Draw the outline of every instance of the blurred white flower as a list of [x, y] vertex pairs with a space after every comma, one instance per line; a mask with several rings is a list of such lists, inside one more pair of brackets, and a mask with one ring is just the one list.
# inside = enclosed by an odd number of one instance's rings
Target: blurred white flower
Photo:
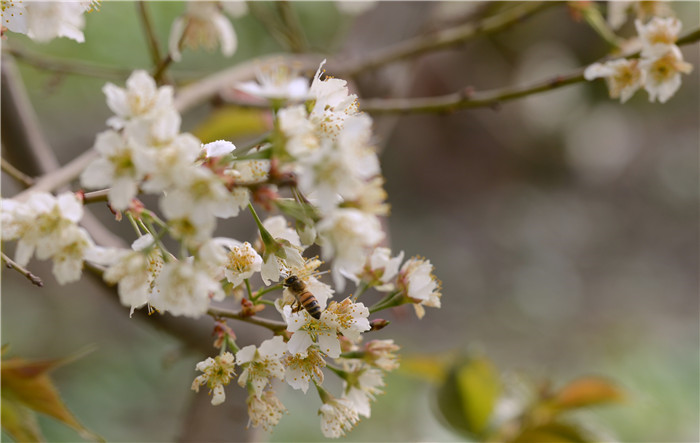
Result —
[[625, 103], [638, 89], [644, 85], [645, 79], [645, 72], [640, 68], [638, 59], [619, 59], [601, 63], [595, 63], [586, 68], [584, 72], [584, 78], [589, 81], [598, 78], [605, 78], [608, 88], [610, 97], [615, 99], [619, 98], [621, 103]]
[[642, 44], [642, 56], [654, 58], [664, 53], [674, 46], [680, 32], [682, 25], [678, 19], [673, 17], [666, 18], [655, 17], [645, 25], [639, 19], [634, 22]]
[[350, 208], [341, 208], [334, 211], [320, 221], [317, 225], [324, 260], [329, 261], [334, 258], [332, 267], [335, 286], [338, 291], [342, 291], [345, 284], [343, 275], [350, 275], [359, 273], [366, 262], [367, 255], [385, 236], [378, 218], [373, 215], [364, 213], [356, 209]]
[[249, 395], [247, 400], [249, 419], [249, 423], [254, 427], [262, 426], [267, 431], [271, 430], [279, 421], [286, 410], [284, 406], [276, 396], [273, 391], [267, 390], [261, 396]]
[[345, 398], [331, 398], [322, 405], [319, 411], [319, 415], [321, 415], [321, 429], [324, 436], [330, 438], [338, 438], [345, 435], [345, 433], [350, 431], [359, 420], [358, 412], [351, 401]]
[[211, 1], [187, 1], [186, 13], [176, 18], [172, 25], [169, 38], [169, 53], [173, 60], [177, 62], [181, 60], [180, 46], [194, 50], [202, 47], [210, 52], [219, 44], [223, 55], [228, 57], [234, 54], [237, 48], [237, 37], [234, 29], [229, 19], [222, 12], [221, 2]]
[[126, 82], [126, 88], [121, 88], [111, 83], [107, 83], [102, 89], [106, 96], [108, 107], [117, 115], [108, 119], [107, 124], [117, 130], [123, 128], [127, 121], [136, 117], [149, 117], [165, 109], [173, 108], [173, 87], [167, 86], [157, 87], [154, 79], [145, 71], [139, 70], [133, 72]]
[[66, 37], [80, 43], [84, 42], [84, 35], [82, 31], [85, 24], [83, 13], [91, 8], [91, 2], [65, 1], [8, 1], [2, 0], [2, 25], [7, 27], [10, 31], [25, 34], [37, 42], [45, 43], [57, 37]]
[[399, 346], [395, 344], [393, 339], [386, 339], [384, 340], [372, 340], [367, 342], [364, 349], [366, 353], [365, 359], [368, 363], [385, 371], [393, 371], [399, 367], [397, 352], [400, 348]]
[[128, 208], [130, 203], [137, 193], [139, 184], [145, 176], [145, 172], [139, 169], [134, 162], [134, 156], [133, 147], [127, 143], [123, 136], [115, 131], [109, 130], [98, 134], [93, 148], [101, 155], [86, 167], [80, 177], [82, 186], [89, 189], [96, 189], [110, 187], [108, 194], [109, 203], [117, 210], [124, 210]]
[[280, 243], [285, 259], [273, 253], [267, 253], [261, 271], [261, 276], [265, 284], [269, 285], [272, 281], [276, 282], [280, 279], [281, 275], [291, 268], [300, 268], [304, 266], [304, 260], [301, 254], [302, 249], [298, 233], [293, 228], [289, 227], [283, 216], [274, 216], [266, 219], [263, 223], [264, 228], [269, 232], [276, 241], [281, 240]]
[[692, 72], [692, 65], [684, 61], [680, 49], [673, 44], [665, 53], [657, 58], [645, 58], [640, 61], [640, 68], [646, 72], [646, 81], [644, 86], [649, 95], [649, 100], [653, 103], [657, 98], [660, 103], [664, 103], [670, 99], [681, 86], [681, 73], [686, 74]]
[[223, 140], [219, 140], [205, 144], [202, 148], [206, 152], [206, 157], [218, 157], [226, 155], [234, 151], [236, 147], [233, 143]]
[[358, 414], [369, 418], [371, 413], [370, 402], [375, 399], [375, 395], [383, 393], [379, 388], [384, 386], [383, 375], [382, 371], [378, 369], [370, 368], [361, 365], [358, 369], [352, 371], [344, 383], [343, 390], [345, 393], [344, 397], [350, 401], [353, 405]]
[[273, 63], [259, 68], [256, 73], [256, 77], [257, 81], [241, 82], [236, 85], [235, 89], [254, 96], [266, 99], [275, 100], [283, 100], [300, 101], [309, 98], [309, 79], [298, 75], [298, 70], [283, 63]]

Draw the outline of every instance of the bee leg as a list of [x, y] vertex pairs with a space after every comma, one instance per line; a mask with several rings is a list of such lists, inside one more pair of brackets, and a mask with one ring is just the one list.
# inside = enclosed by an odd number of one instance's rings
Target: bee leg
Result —
[[297, 301], [296, 301], [292, 303], [292, 312], [297, 313], [295, 312], [299, 312], [302, 308], [302, 304]]

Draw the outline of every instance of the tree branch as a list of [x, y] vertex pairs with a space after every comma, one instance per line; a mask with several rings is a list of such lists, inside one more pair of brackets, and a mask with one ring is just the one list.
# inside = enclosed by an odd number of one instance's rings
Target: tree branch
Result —
[[122, 80], [130, 74], [131, 70], [116, 67], [104, 66], [76, 60], [67, 60], [45, 55], [35, 53], [16, 47], [8, 45], [4, 42], [3, 52], [11, 55], [20, 61], [39, 69], [60, 73], [85, 76], [115, 80]]
[[529, 2], [524, 2], [493, 16], [488, 17], [476, 23], [470, 23], [441, 31], [434, 34], [419, 36], [401, 42], [387, 48], [380, 49], [364, 57], [358, 62], [352, 64], [342, 71], [342, 75], [353, 76], [364, 71], [372, 70], [384, 65], [400, 60], [416, 56], [428, 52], [447, 48], [467, 41], [481, 35], [486, 35], [501, 31], [529, 17], [535, 13], [559, 2], [547, 1]]
[[[450, 112], [460, 109], [497, 106], [504, 102], [546, 91], [557, 89], [561, 87], [585, 81], [583, 74], [586, 67], [582, 67], [573, 72], [523, 86], [501, 88], [488, 91], [475, 92], [470, 88], [446, 95], [430, 97], [382, 99], [361, 99], [361, 109], [366, 112], [374, 114], [441, 113]], [[686, 45], [700, 40], [700, 28], [691, 32], [677, 41], [677, 45]], [[637, 57], [639, 52], [631, 54], [612, 58], [606, 57], [599, 61], [603, 61], [627, 57]]]
[[287, 327], [286, 323], [279, 321], [271, 320], [254, 316], [245, 316], [239, 311], [234, 311], [221, 308], [210, 308], [206, 313], [214, 317], [237, 319], [241, 321], [265, 327], [273, 331], [280, 331], [286, 329]]
[[35, 181], [33, 178], [25, 174], [21, 171], [16, 168], [6, 160], [4, 158], [0, 158], [0, 166], [4, 172], [11, 176], [23, 184], [24, 186], [29, 187], [33, 185]]
[[142, 0], [137, 2], [136, 6], [141, 20], [142, 27], [144, 31], [153, 63], [153, 65], [157, 67], [160, 63], [162, 59], [160, 52], [159, 45], [148, 10], [147, 9], [145, 1]]
[[18, 272], [28, 279], [33, 284], [39, 287], [43, 287], [43, 283], [40, 277], [35, 275], [25, 268], [15, 262], [11, 259], [4, 253], [0, 253], [2, 261], [6, 264], [7, 267], [12, 269]]

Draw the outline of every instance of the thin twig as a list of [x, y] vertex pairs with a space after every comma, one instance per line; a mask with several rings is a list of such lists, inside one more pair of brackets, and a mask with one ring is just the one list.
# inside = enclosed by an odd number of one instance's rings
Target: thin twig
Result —
[[248, 316], [244, 315], [239, 311], [235, 311], [222, 308], [209, 308], [206, 314], [217, 317], [236, 319], [245, 322], [265, 327], [273, 331], [280, 331], [286, 329], [287, 325], [283, 322], [262, 318], [255, 316]]
[[43, 283], [41, 279], [37, 276], [32, 273], [28, 270], [15, 262], [11, 259], [4, 253], [0, 253], [2, 261], [6, 264], [7, 267], [15, 270], [21, 274], [29, 280], [33, 284], [39, 287], [43, 287]]
[[82, 61], [74, 60], [60, 59], [49, 55], [39, 54], [5, 44], [4, 42], [2, 52], [12, 55], [18, 60], [39, 69], [60, 73], [93, 77], [111, 80], [122, 80], [130, 74], [132, 70], [115, 67], [99, 65]]
[[496, 15], [488, 17], [477, 23], [470, 23], [441, 31], [434, 34], [419, 36], [403, 41], [387, 48], [380, 49], [363, 57], [360, 61], [350, 65], [342, 74], [348, 76], [354, 76], [364, 71], [368, 71], [396, 61], [412, 57], [428, 52], [447, 48], [451, 46], [465, 42], [478, 36], [495, 33], [521, 21], [537, 12], [558, 2], [545, 1], [543, 2], [523, 2]]
[[276, 1], [277, 9], [286, 27], [291, 51], [297, 53], [302, 53], [307, 52], [309, 48], [309, 44], [300, 21], [289, 0]]
[[[374, 114], [441, 113], [450, 112], [461, 109], [484, 107], [495, 107], [504, 102], [546, 91], [557, 89], [561, 87], [586, 81], [583, 75], [585, 67], [567, 74], [555, 76], [545, 80], [522, 86], [501, 88], [488, 91], [477, 92], [467, 88], [457, 92], [440, 96], [413, 98], [376, 99], [362, 99], [361, 104], [361, 109], [366, 112]], [[700, 40], [700, 28], [691, 32], [677, 41], [677, 45], [686, 45]], [[616, 57], [605, 57], [599, 61], [628, 57], [635, 57], [640, 54], [637, 52], [632, 54]]]
[[19, 170], [3, 158], [0, 158], [0, 165], [3, 171], [17, 180], [27, 187], [31, 186], [35, 183], [35, 179], [25, 174]]
[[83, 196], [83, 203], [86, 204], [98, 202], [108, 202], [108, 194], [110, 189], [104, 189], [100, 190], [86, 193]]
[[162, 59], [159, 47], [159, 43], [148, 11], [146, 5], [146, 1], [138, 1], [136, 5], [140, 16], [142, 27], [146, 36], [149, 49], [154, 66], [158, 66]]

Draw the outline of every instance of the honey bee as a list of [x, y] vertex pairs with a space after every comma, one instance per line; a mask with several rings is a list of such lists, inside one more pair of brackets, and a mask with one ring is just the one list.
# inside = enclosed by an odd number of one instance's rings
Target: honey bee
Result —
[[291, 275], [285, 279], [283, 285], [288, 288], [296, 300], [297, 307], [293, 307], [293, 311], [298, 312], [302, 307], [315, 319], [320, 319], [321, 313], [321, 307], [313, 294], [308, 289], [306, 284], [299, 278], [295, 275]]

